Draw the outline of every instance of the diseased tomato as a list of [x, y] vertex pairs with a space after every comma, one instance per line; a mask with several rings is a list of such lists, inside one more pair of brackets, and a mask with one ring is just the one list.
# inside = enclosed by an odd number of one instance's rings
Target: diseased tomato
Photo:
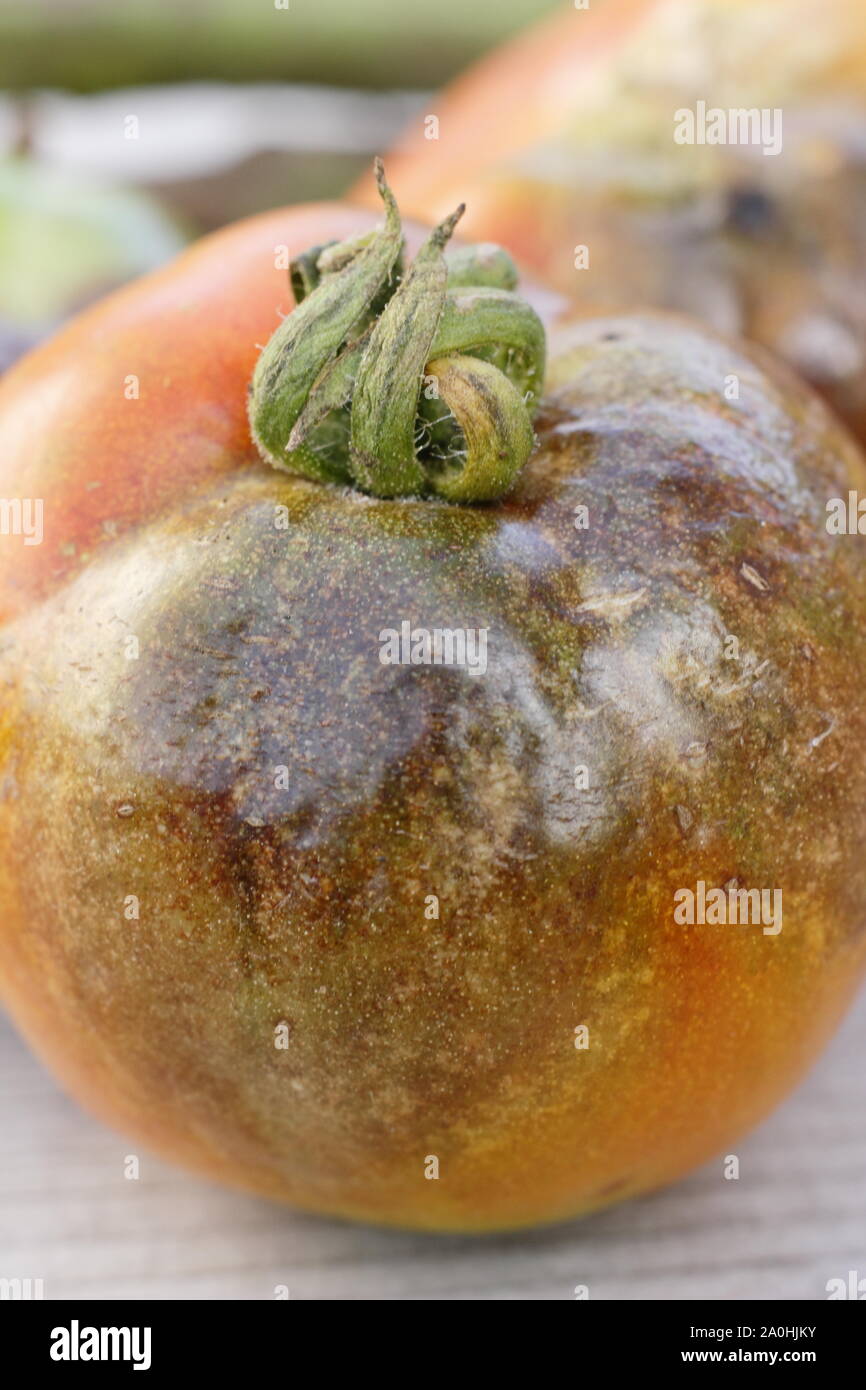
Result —
[[[278, 211], [222, 232], [90, 311], [13, 369], [0, 386], [0, 494], [41, 506], [41, 535], [9, 525], [0, 541], [0, 864], [2, 997], [30, 1041], [75, 1095], [106, 1120], [197, 1171], [313, 1210], [427, 1229], [485, 1230], [559, 1219], [666, 1182], [729, 1144], [786, 1094], [833, 1029], [863, 969], [866, 886], [866, 575], [858, 537], [827, 532], [826, 501], [866, 487], [862, 455], [819, 400], [768, 359], [682, 319], [644, 314], [579, 319], [547, 306], [549, 363], [539, 403], [545, 337], [495, 247], [444, 252], [449, 222], [402, 269], [396, 208], [384, 223], [334, 205]], [[299, 304], [293, 313], [282, 268], [288, 245]]]

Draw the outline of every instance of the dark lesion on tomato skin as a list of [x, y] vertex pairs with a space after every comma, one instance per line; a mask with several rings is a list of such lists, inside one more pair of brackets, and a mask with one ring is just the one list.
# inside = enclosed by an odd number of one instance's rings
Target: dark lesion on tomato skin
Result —
[[[130, 667], [122, 688], [131, 728], [142, 732], [134, 757], [140, 772], [231, 796], [242, 821], [246, 810], [267, 822], [329, 799], [337, 816], [375, 790], [384, 772], [409, 753], [434, 713], [453, 718], [472, 682], [453, 671], [378, 667], [377, 627], [397, 627], [404, 616], [421, 626], [490, 626], [491, 672], [480, 688], [496, 692], [497, 666], [507, 659], [539, 693], [554, 725], [561, 725], [580, 698], [585, 652], [623, 649], [650, 620], [663, 638], [665, 613], [689, 617], [690, 605], [704, 603], [707, 638], [726, 630], [772, 655], [773, 665], [799, 680], [801, 663], [787, 660], [807, 639], [822, 656], [810, 679], [839, 659], [828, 645], [844, 642], [858, 625], [838, 621], [844, 605], [823, 605], [812, 596], [831, 579], [845, 545], [818, 547], [802, 515], [785, 508], [785, 500], [719, 469], [710, 449], [685, 437], [675, 457], [636, 431], [607, 430], [596, 411], [589, 429], [577, 389], [548, 403], [538, 424], [541, 448], [512, 496], [495, 508], [458, 508], [432, 503], [379, 503], [253, 470], [215, 505], [210, 497], [167, 522], [160, 543], [189, 547], [189, 564], [163, 607], [156, 606], [141, 666]], [[265, 791], [261, 767], [292, 762], [288, 788]], [[638, 595], [633, 611], [606, 610], [600, 599], [621, 597], [624, 591]], [[274, 528], [273, 508], [279, 498], [289, 511], [289, 531]], [[590, 509], [589, 530], [574, 530], [576, 498]], [[765, 592], [743, 579], [743, 565], [767, 584]], [[850, 566], [841, 565], [839, 584], [851, 590]], [[502, 708], [513, 722], [516, 707], [499, 691]], [[621, 340], [602, 335], [617, 355]]]

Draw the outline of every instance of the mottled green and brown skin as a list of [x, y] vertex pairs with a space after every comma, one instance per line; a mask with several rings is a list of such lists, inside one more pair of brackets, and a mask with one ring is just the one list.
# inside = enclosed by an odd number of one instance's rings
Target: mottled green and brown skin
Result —
[[[257, 350], [288, 305], [272, 247], [289, 239], [295, 249], [358, 229], [358, 214], [322, 208], [269, 215], [206, 241], [170, 269], [105, 303], [18, 367], [0, 389], [0, 494], [45, 497], [46, 537], [40, 548], [3, 538], [0, 783], [0, 980], [4, 1000], [38, 1051], [86, 1104], [157, 1150], [213, 1176], [317, 1211], [423, 1228], [485, 1230], [562, 1218], [665, 1182], [731, 1143], [794, 1084], [839, 1019], [866, 957], [866, 573], [859, 539], [826, 535], [825, 499], [866, 484], [861, 455], [820, 403], [770, 364], [681, 321], [638, 315], [555, 327], [537, 451], [510, 497], [486, 508], [371, 497], [278, 473], [259, 461], [245, 431], [245, 390]], [[731, 880], [784, 890], [784, 930], [674, 924], [674, 891]], [[379, 632], [405, 619], [423, 627], [488, 627], [487, 672], [381, 665]], [[141, 399], [123, 400], [126, 374], [140, 375]], [[723, 399], [728, 374], [740, 376], [740, 401]], [[738, 637], [739, 660], [723, 658], [725, 635]], [[427, 1156], [439, 1157], [439, 1181], [424, 1180]], [[573, 1046], [579, 1024], [589, 1027], [589, 1050]], [[288, 1024], [288, 1048], [273, 1046], [278, 1024]]]

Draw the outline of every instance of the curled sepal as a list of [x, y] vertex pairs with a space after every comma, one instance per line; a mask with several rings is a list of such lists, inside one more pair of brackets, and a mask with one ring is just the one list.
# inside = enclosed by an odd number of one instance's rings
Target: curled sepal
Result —
[[289, 270], [290, 283], [296, 306], [313, 292], [320, 282], [322, 277], [319, 261], [324, 252], [336, 244], [332, 242], [311, 247], [292, 260]]
[[[252, 381], [248, 408], [252, 436], [263, 457], [275, 466], [320, 479], [347, 481], [346, 463], [331, 440], [328, 448], [318, 449], [309, 441], [287, 453], [288, 441], [315, 382], [364, 319], [374, 301], [391, 276], [401, 250], [402, 234], [399, 213], [379, 162], [376, 171], [386, 209], [385, 226], [352, 255], [338, 273], [324, 274], [273, 334], [258, 359]], [[304, 285], [311, 283], [314, 274], [309, 265], [304, 267]]]
[[518, 274], [513, 259], [503, 248], [493, 243], [480, 243], [449, 249], [445, 254], [449, 288], [460, 286], [487, 286], [511, 291], [517, 288]]
[[435, 229], [419, 251], [405, 279], [376, 322], [355, 379], [351, 420], [350, 467], [356, 483], [380, 497], [418, 494], [425, 491], [426, 474], [416, 452], [415, 437], [421, 379], [445, 302], [447, 270], [442, 251], [463, 211], [462, 206]]
[[396, 206], [378, 160], [375, 173], [386, 209], [384, 228], [313, 248], [294, 259], [289, 270], [297, 308], [276, 331], [257, 364], [250, 392], [249, 412], [253, 436], [262, 455], [276, 466], [319, 479], [349, 483], [380, 497], [433, 495], [455, 502], [490, 501], [507, 491], [533, 449], [532, 419], [541, 393], [545, 361], [545, 331], [535, 311], [514, 292], [518, 274], [508, 253], [491, 244], [445, 250], [462, 210], [462, 206], [432, 232], [404, 276], [401, 228]]
[[542, 389], [545, 365], [546, 344], [544, 327], [537, 314], [528, 303], [514, 294], [501, 289], [485, 287], [451, 289], [449, 276], [449, 286], [430, 356], [438, 358], [457, 353], [484, 358], [498, 367], [522, 393], [530, 414], [534, 414]]
[[532, 452], [534, 439], [531, 421], [523, 396], [499, 368], [481, 358], [454, 355], [429, 361], [425, 371], [437, 381], [439, 398], [459, 425], [463, 447], [450, 459], [446, 457], [438, 469], [428, 465], [428, 488], [437, 495], [452, 502], [480, 502], [493, 500], [507, 492]]
[[310, 435], [331, 413], [339, 410], [351, 401], [358, 369], [370, 340], [372, 325], [362, 337], [349, 345], [330, 363], [325, 367], [319, 377], [313, 384], [306, 404], [294, 426], [288, 442], [289, 452], [299, 450]]

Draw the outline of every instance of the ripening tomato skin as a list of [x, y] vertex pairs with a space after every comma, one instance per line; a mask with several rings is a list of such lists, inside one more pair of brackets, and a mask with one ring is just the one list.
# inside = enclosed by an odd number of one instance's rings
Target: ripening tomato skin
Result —
[[[866, 109], [866, 11], [859, 0], [667, 0], [617, 0], [612, 4], [560, 11], [482, 60], [430, 104], [439, 121], [435, 140], [417, 119], [387, 161], [401, 204], [417, 217], [433, 222], [470, 191], [464, 235], [503, 242], [527, 266], [592, 312], [648, 307], [687, 313], [725, 333], [736, 333], [775, 351], [818, 389], [861, 440], [866, 440], [866, 166], [862, 154]], [[680, 144], [675, 139], [676, 113], [697, 110], [698, 101], [714, 111], [753, 111], [777, 122], [778, 149], [740, 142]], [[354, 195], [369, 203], [369, 180], [361, 181]]]
[[[827, 535], [825, 499], [866, 487], [863, 457], [818, 400], [765, 358], [681, 320], [645, 314], [593, 320], [551, 314], [551, 360], [535, 455], [506, 499], [482, 508], [373, 498], [282, 474], [261, 463], [246, 433], [246, 391], [258, 348], [290, 305], [274, 247], [296, 250], [367, 226], [352, 208], [280, 210], [217, 235], [82, 317], [17, 367], [0, 386], [0, 494], [45, 500], [43, 545], [0, 544], [3, 625], [0, 640], [0, 991], [22, 1031], [71, 1091], [103, 1119], [198, 1172], [314, 1211], [423, 1229], [492, 1230], [560, 1219], [662, 1184], [730, 1144], [793, 1086], [837, 1023], [865, 965], [866, 579], [857, 537]], [[784, 891], [784, 927], [679, 925], [672, 915], [676, 890], [731, 881]], [[486, 672], [382, 663], [382, 632], [406, 621], [429, 628], [488, 628]], [[719, 389], [731, 372], [741, 384], [737, 403]]]
[[[244, 393], [236, 385], [249, 379], [261, 343], [292, 305], [285, 272], [277, 263], [281, 246], [293, 254], [319, 235], [338, 237], [376, 220], [370, 215], [324, 205], [249, 220], [200, 243], [149, 279], [146, 294], [137, 282], [77, 319], [69, 338], [63, 331], [0, 382], [0, 410], [3, 414], [4, 454], [0, 464], [0, 493], [7, 497], [44, 498], [45, 538], [42, 546], [0, 550], [0, 589], [4, 617], [19, 612], [79, 571], [106, 544], [185, 498], [199, 486], [236, 472], [239, 458], [253, 462], [256, 456], [249, 439]], [[234, 269], [230, 294], [221, 273], [222, 256]], [[156, 434], [171, 444], [154, 450]]]

